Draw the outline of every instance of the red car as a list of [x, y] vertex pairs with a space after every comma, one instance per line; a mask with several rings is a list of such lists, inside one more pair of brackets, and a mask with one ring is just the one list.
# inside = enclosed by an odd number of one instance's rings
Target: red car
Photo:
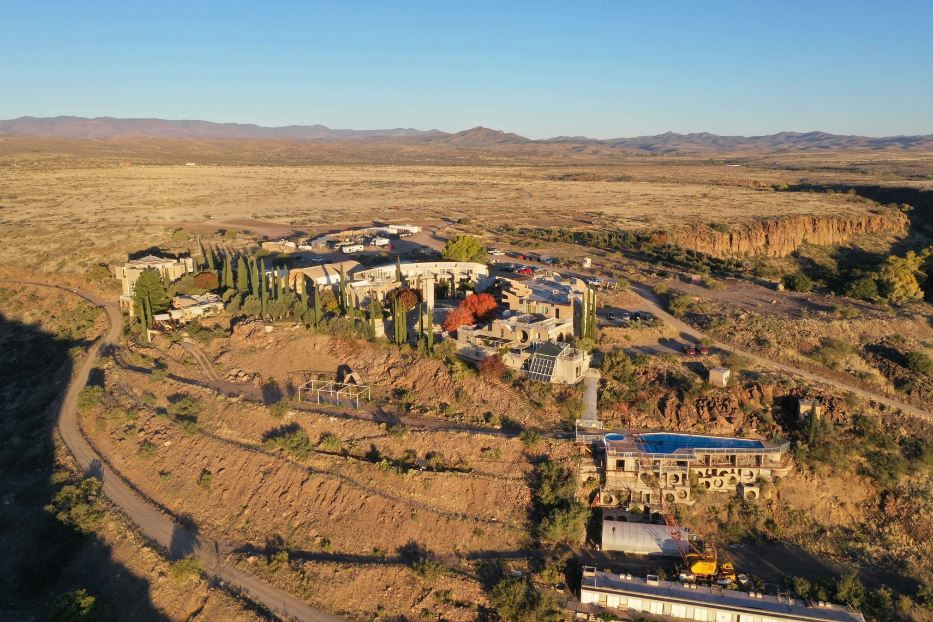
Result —
[[683, 353], [687, 355], [692, 356], [696, 355], [698, 352], [697, 348], [692, 345], [688, 344], [683, 346]]
[[517, 274], [528, 275], [533, 275], [533, 270], [530, 268], [524, 267], [526, 268], [521, 268], [517, 270], [516, 271]]

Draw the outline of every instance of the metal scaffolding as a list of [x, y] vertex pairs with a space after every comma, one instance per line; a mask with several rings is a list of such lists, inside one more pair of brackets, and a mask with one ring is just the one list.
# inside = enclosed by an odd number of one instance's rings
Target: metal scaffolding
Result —
[[366, 401], [371, 399], [370, 386], [351, 383], [338, 382], [334, 380], [324, 379], [312, 379], [298, 387], [298, 402], [304, 401], [313, 402], [318, 404], [327, 403], [339, 405], [346, 404], [359, 408], [361, 399]]

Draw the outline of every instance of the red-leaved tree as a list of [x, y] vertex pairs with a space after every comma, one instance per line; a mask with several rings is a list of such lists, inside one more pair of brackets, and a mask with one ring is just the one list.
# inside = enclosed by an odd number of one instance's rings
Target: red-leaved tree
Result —
[[502, 377], [507, 370], [507, 368], [502, 359], [498, 354], [493, 354], [483, 358], [479, 364], [479, 372], [485, 377], [491, 379], [497, 379]]
[[485, 320], [494, 312], [497, 306], [496, 302], [493, 296], [487, 293], [480, 293], [467, 296], [460, 304], [460, 308], [466, 310], [471, 313], [476, 320]]
[[451, 310], [447, 315], [443, 323], [443, 327], [446, 331], [451, 332], [457, 330], [460, 326], [473, 324], [476, 321], [474, 315], [461, 307]]

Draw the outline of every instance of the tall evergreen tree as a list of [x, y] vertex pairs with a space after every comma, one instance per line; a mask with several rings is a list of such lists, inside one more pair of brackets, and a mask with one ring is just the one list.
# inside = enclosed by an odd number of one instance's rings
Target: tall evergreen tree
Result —
[[267, 277], [265, 269], [264, 259], [260, 259], [259, 267], [260, 279], [260, 301], [261, 315], [265, 317], [267, 310]]
[[255, 258], [250, 257], [250, 286], [252, 295], [258, 298], [260, 294], [260, 282], [258, 266]]
[[339, 303], [342, 314], [346, 315], [348, 306], [346, 283], [346, 276], [344, 266], [341, 262], [340, 271], [340, 278], [338, 287], [339, 295]]
[[216, 260], [213, 248], [209, 246], [207, 250], [208, 254], [207, 253], [207, 258], [208, 270], [212, 272], [216, 270]]
[[237, 261], [236, 280], [236, 289], [241, 293], [246, 293], [249, 287], [249, 276], [246, 259], [243, 254], [239, 254]]
[[296, 290], [299, 298], [301, 311], [303, 312], [308, 310], [307, 299], [307, 286], [306, 279], [302, 274], [296, 281]]
[[401, 268], [400, 260], [400, 256], [397, 256], [396, 275], [396, 280], [400, 283], [400, 287], [404, 285], [403, 280], [403, 276]]
[[321, 299], [322, 295], [321, 291], [314, 282], [312, 286], [314, 313], [313, 319], [315, 328], [319, 326], [323, 318], [322, 303]]
[[273, 266], [272, 271], [272, 300], [279, 300], [279, 289], [280, 284], [279, 273], [279, 269], [277, 266]]
[[426, 345], [428, 353], [433, 351], [434, 340], [433, 319], [433, 308], [426, 306], [425, 319], [425, 335]]
[[283, 287], [285, 292], [289, 292], [291, 288], [290, 279], [290, 271], [287, 265], [283, 269]]

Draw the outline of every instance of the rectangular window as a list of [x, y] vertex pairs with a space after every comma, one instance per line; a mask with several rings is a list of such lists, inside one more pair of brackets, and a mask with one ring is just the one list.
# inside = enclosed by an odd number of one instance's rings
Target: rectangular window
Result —
[[721, 611], [716, 611], [715, 622], [733, 622], [733, 615], [731, 612]]
[[664, 603], [660, 601], [649, 601], [649, 606], [648, 611], [653, 614], [663, 614]]
[[671, 606], [671, 617], [687, 618], [686, 606], [675, 604]]
[[628, 608], [637, 611], [642, 611], [642, 603], [641, 599], [637, 598], [631, 598], [631, 596], [628, 600]]
[[695, 607], [693, 611], [693, 619], [698, 621], [705, 622], [709, 621], [709, 614], [708, 610], [703, 608]]

